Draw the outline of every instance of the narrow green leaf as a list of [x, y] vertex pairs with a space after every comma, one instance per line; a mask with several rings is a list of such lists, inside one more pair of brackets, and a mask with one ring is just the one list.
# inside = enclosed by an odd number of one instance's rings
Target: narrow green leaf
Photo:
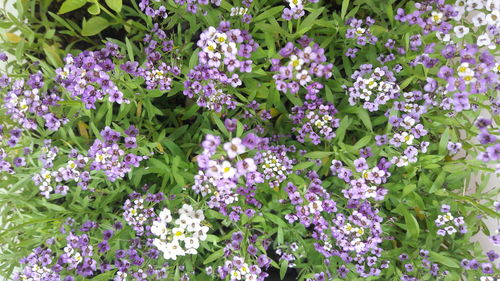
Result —
[[125, 37], [127, 52], [130, 61], [134, 61], [134, 57], [133, 48], [132, 44], [128, 38], [129, 37]]
[[302, 162], [298, 164], [293, 167], [293, 170], [302, 170], [310, 167], [315, 164], [312, 162]]
[[280, 280], [283, 280], [286, 274], [288, 267], [288, 261], [284, 260], [283, 260], [280, 266]]
[[279, 13], [283, 10], [284, 6], [277, 6], [272, 8], [271, 8], [256, 16], [253, 20], [254, 24], [255, 23], [264, 19], [266, 19], [272, 17], [273, 17]]
[[459, 266], [458, 262], [455, 260], [442, 254], [436, 252], [430, 251], [429, 256], [429, 260], [440, 263], [449, 267], [458, 268]]
[[304, 157], [308, 158], [319, 159], [327, 157], [333, 154], [334, 154], [334, 152], [320, 151], [314, 151], [305, 154]]
[[440, 143], [439, 141], [438, 153], [441, 155], [445, 155], [447, 150], [447, 146], [449, 139], [449, 127], [447, 127], [441, 136]]
[[105, 18], [99, 16], [95, 16], [91, 18], [87, 21], [85, 19], [82, 24], [82, 30], [81, 32], [83, 36], [92, 36], [98, 34], [103, 30], [107, 28], [110, 24]]
[[208, 264], [220, 258], [224, 255], [224, 253], [223, 249], [220, 249], [214, 252], [206, 258], [203, 262], [204, 265]]
[[122, 8], [122, 0], [105, 0], [106, 4], [113, 10], [119, 14]]
[[344, 19], [347, 12], [347, 11], [349, 4], [349, 0], [343, 0], [341, 8], [341, 18]]
[[80, 8], [86, 4], [88, 2], [85, 0], [67, 0], [65, 1], [64, 1], [60, 8], [58, 12], [58, 14], [63, 14], [77, 9]]

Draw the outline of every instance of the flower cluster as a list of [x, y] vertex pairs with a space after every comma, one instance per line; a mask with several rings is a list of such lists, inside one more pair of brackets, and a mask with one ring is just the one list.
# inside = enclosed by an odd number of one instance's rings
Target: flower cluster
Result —
[[259, 46], [257, 42], [252, 37], [248, 31], [237, 29], [230, 29], [230, 26], [228, 22], [221, 22], [220, 26], [217, 28], [211, 26], [200, 35], [200, 40], [198, 40], [197, 45], [201, 50], [198, 55], [200, 64], [205, 65], [211, 68], [225, 68], [229, 72], [233, 72], [238, 69], [241, 72], [251, 72], [252, 66], [251, 68], [252, 61], [249, 60], [253, 52], [255, 52]]
[[160, 192], [155, 194], [149, 193], [145, 197], [138, 193], [135, 192], [129, 195], [129, 199], [126, 200], [123, 206], [123, 217], [127, 224], [131, 226], [137, 235], [141, 236], [146, 234], [147, 227], [147, 223], [151, 222], [152, 219], [157, 218], [153, 208], [145, 205], [151, 204], [158, 203], [164, 200], [164, 194]]
[[345, 37], [348, 39], [356, 39], [356, 45], [364, 46], [368, 43], [374, 45], [378, 42], [378, 38], [370, 32], [370, 27], [376, 22], [372, 18], [368, 17], [364, 21], [361, 19], [351, 18], [346, 21], [346, 25], [350, 27], [346, 30]]
[[319, 1], [317, 0], [287, 0], [289, 7], [283, 9], [282, 18], [286, 20], [297, 19], [298, 19], [305, 15], [305, 12], [304, 5], [307, 5], [309, 3], [316, 3]]
[[[263, 140], [252, 134], [248, 134], [244, 139], [234, 138], [223, 145], [223, 150], [222, 155], [218, 153], [217, 149], [221, 144], [221, 138], [217, 136], [207, 135], [202, 143], [203, 153], [197, 156], [198, 165], [200, 169], [198, 173], [195, 177], [195, 182], [192, 187], [195, 192], [200, 193], [204, 196], [211, 195], [208, 205], [211, 208], [216, 208], [224, 213], [227, 206], [237, 201], [240, 194], [245, 196], [247, 201], [255, 205], [259, 203], [253, 197], [256, 183], [264, 183], [264, 177], [258, 170], [256, 161], [251, 157], [243, 157], [249, 150], [254, 148]], [[240, 177], [246, 182], [244, 187], [237, 189]]]
[[230, 29], [229, 22], [221, 22], [219, 28], [210, 27], [201, 34], [197, 46], [202, 49], [199, 53], [199, 64], [188, 73], [188, 78], [184, 83], [184, 89], [183, 94], [191, 98], [195, 95], [198, 97], [198, 105], [220, 112], [225, 107], [233, 109], [237, 106], [232, 96], [226, 92], [229, 85], [234, 88], [243, 84], [238, 73], [229, 74], [237, 70], [241, 72], [251, 72], [251, 67], [252, 61], [249, 59], [258, 46], [248, 31], [237, 29]]
[[64, 59], [65, 63], [63, 67], [56, 69], [56, 81], [62, 85], [74, 98], [80, 98], [85, 105], [87, 109], [95, 109], [95, 103], [99, 100], [103, 100], [106, 95], [109, 102], [124, 103], [130, 102], [124, 98], [124, 94], [118, 88], [113, 81], [112, 77], [115, 67], [112, 58], [123, 58], [118, 49], [118, 45], [108, 42], [105, 48], [98, 51], [84, 51], [75, 57], [70, 54]]
[[352, 74], [351, 78], [356, 80], [352, 86], [347, 88], [349, 96], [349, 103], [352, 105], [356, 105], [357, 101], [361, 101], [363, 105], [363, 108], [367, 109], [372, 112], [379, 110], [380, 105], [385, 105], [388, 101], [396, 99], [400, 96], [400, 88], [393, 73], [386, 67], [378, 67], [374, 69], [371, 64], [365, 64], [360, 67], [360, 69]]
[[[484, 118], [480, 118], [475, 122], [475, 126], [479, 129], [480, 133], [478, 134], [477, 138], [481, 144], [487, 146], [485, 151], [479, 152], [478, 159], [484, 161], [484, 162], [497, 161], [500, 159], [500, 141], [495, 135], [491, 133], [490, 127], [492, 126], [493, 122], [491, 119]], [[496, 170], [498, 174], [500, 171], [500, 164], [497, 164]]]
[[300, 252], [299, 249], [299, 244], [295, 242], [292, 242], [292, 243], [279, 246], [276, 250], [276, 253], [279, 257], [279, 262], [284, 261], [288, 262], [288, 267], [291, 268], [295, 268], [296, 266], [295, 261], [305, 256], [304, 255], [301, 250]]
[[263, 152], [259, 152], [256, 156], [256, 163], [260, 168], [261, 172], [266, 180], [269, 181], [269, 186], [272, 188], [278, 188], [282, 182], [286, 180], [287, 176], [292, 172], [294, 161], [287, 156], [287, 152], [293, 152], [295, 147], [275, 146], [271, 146], [267, 150]]
[[411, 260], [409, 255], [404, 253], [399, 255], [399, 260], [402, 264], [401, 268], [403, 268], [405, 272], [400, 278], [401, 281], [415, 281], [422, 280], [412, 275], [418, 275], [417, 268], [422, 268], [422, 271], [427, 273], [434, 277], [446, 276], [449, 273], [445, 270], [440, 270], [440, 267], [438, 263], [432, 263], [429, 259], [429, 251], [421, 249], [417, 257], [412, 259]]
[[99, 171], [103, 171], [109, 181], [114, 181], [123, 177], [131, 170], [133, 166], [138, 167], [140, 162], [148, 157], [146, 156], [139, 156], [132, 153], [125, 154], [127, 149], [131, 149], [136, 147], [136, 140], [137, 130], [132, 126], [125, 131], [126, 136], [124, 140], [125, 149], [120, 147], [119, 142], [121, 138], [121, 134], [107, 127], [101, 131], [101, 135], [105, 141], [96, 139], [86, 154], [81, 154], [74, 148], [69, 155], [69, 160], [63, 165], [56, 169], [51, 169], [53, 166], [53, 161], [58, 154], [59, 149], [48, 142], [42, 148], [42, 152], [39, 157], [43, 167], [40, 172], [34, 175], [32, 179], [38, 185], [42, 195], [49, 198], [52, 191], [65, 196], [69, 189], [68, 183], [74, 182], [85, 191], [87, 189], [92, 175]]
[[384, 157], [379, 161], [378, 165], [370, 169], [365, 157], [355, 159], [353, 163], [357, 172], [362, 174], [359, 178], [353, 178], [353, 173], [351, 170], [344, 166], [342, 162], [338, 160], [332, 160], [332, 164], [330, 167], [332, 174], [348, 183], [350, 187], [349, 189], [342, 190], [344, 197], [354, 202], [361, 200], [366, 200], [371, 198], [377, 201], [383, 200], [387, 190], [380, 186], [381, 184], [386, 183], [391, 174], [387, 169], [392, 165]]
[[3, 105], [6, 110], [5, 114], [9, 115], [11, 119], [19, 124], [23, 128], [27, 130], [36, 130], [38, 127], [36, 117], [40, 117], [44, 122], [44, 126], [48, 129], [52, 131], [58, 130], [60, 126], [68, 122], [69, 119], [57, 117], [51, 110], [52, 107], [57, 107], [59, 101], [63, 101], [60, 95], [54, 90], [47, 92], [43, 92], [44, 80], [40, 72], [35, 74], [31, 74], [27, 80], [21, 79], [12, 81], [7, 76], [3, 76], [0, 80], [0, 86], [8, 89], [3, 100]]
[[[184, 204], [178, 211], [179, 218], [173, 221], [171, 213], [169, 209], [163, 209], [151, 226], [151, 233], [158, 237], [153, 240], [153, 245], [157, 247], [162, 252], [165, 259], [171, 259], [176, 260], [178, 256], [183, 256], [187, 254], [191, 255], [196, 254], [200, 245], [200, 241], [206, 240], [209, 228], [202, 225], [204, 218], [203, 211], [199, 210], [194, 210], [191, 205]], [[172, 227], [168, 227], [170, 223]]]
[[187, 96], [191, 98], [196, 95], [197, 97], [197, 104], [201, 107], [205, 107], [220, 113], [224, 109], [236, 109], [236, 103], [231, 94], [224, 91], [230, 86], [235, 87], [241, 85], [241, 81], [236, 73], [233, 77], [229, 77], [221, 71], [215, 68], [211, 68], [202, 65], [198, 65], [191, 70], [188, 75], [189, 79], [184, 82], [184, 89], [183, 93]]
[[241, 21], [244, 23], [248, 24], [250, 23], [252, 19], [252, 15], [248, 13], [248, 8], [250, 5], [252, 1], [244, 1], [244, 4], [247, 4], [247, 7], [232, 7], [231, 9], [230, 16], [233, 17], [241, 17]]
[[[136, 138], [138, 131], [132, 124], [124, 133], [124, 135], [107, 127], [100, 132], [103, 141], [96, 139], [88, 152], [88, 157], [94, 160], [90, 163], [90, 170], [95, 171], [103, 171], [107, 177], [107, 180], [114, 181], [125, 176], [125, 174], [131, 171], [132, 167], [138, 167], [141, 161], [147, 159], [149, 156], [141, 156], [134, 154], [127, 150], [136, 148], [137, 146]], [[123, 136], [123, 146], [119, 145]]]
[[33, 281], [37, 280], [44, 281], [59, 281], [60, 277], [58, 273], [53, 270], [50, 266], [54, 258], [53, 252], [49, 249], [45, 249], [41, 247], [36, 247], [30, 255], [20, 261], [21, 264], [25, 265], [22, 272], [18, 272], [13, 276], [13, 280], [22, 280]]
[[457, 232], [457, 227], [459, 232], [463, 234], [467, 232], [467, 228], [463, 217], [453, 217], [450, 212], [450, 207], [447, 205], [442, 205], [441, 211], [445, 215], [439, 215], [435, 221], [435, 225], [440, 228], [436, 233], [441, 236], [452, 235]]
[[305, 101], [303, 106], [297, 106], [292, 108], [292, 114], [289, 116], [293, 123], [299, 125], [298, 127], [294, 127], [293, 130], [298, 133], [297, 140], [303, 143], [308, 139], [314, 144], [316, 145], [320, 144], [322, 139], [328, 141], [335, 137], [334, 129], [339, 127], [339, 119], [333, 118], [337, 111], [332, 103], [324, 103], [322, 99], [317, 99], [312, 101]]
[[[270, 275], [265, 271], [269, 266], [271, 262], [270, 258], [264, 254], [258, 254], [258, 250], [257, 243], [259, 243], [257, 234], [250, 235], [246, 240], [242, 232], [233, 232], [230, 240], [227, 241], [224, 251], [226, 258], [224, 264], [218, 267], [217, 270], [218, 277], [222, 280], [226, 279], [229, 280], [256, 281], [262, 281]], [[270, 245], [270, 240], [260, 241], [262, 248], [266, 250]], [[212, 275], [212, 268], [211, 267], [207, 268], [207, 275]], [[246, 249], [241, 248], [242, 245], [248, 245], [245, 253], [242, 252]], [[252, 260], [256, 260], [256, 262], [251, 262]], [[243, 256], [247, 256], [246, 260]]]
[[151, 90], [157, 89], [164, 91], [171, 90], [172, 80], [172, 76], [177, 76], [180, 74], [180, 70], [179, 66], [173, 65], [169, 65], [163, 61], [165, 57], [171, 57], [174, 64], [177, 60], [174, 51], [173, 40], [165, 40], [167, 37], [166, 32], [162, 30], [158, 24], [155, 24], [150, 34], [145, 35], [143, 41], [148, 46], [144, 49], [147, 59], [143, 66], [139, 67], [139, 63], [135, 61], [128, 61], [120, 65], [120, 69], [136, 77], [142, 77], [144, 80], [146, 85], [146, 89]]
[[323, 86], [318, 82], [313, 82], [313, 77], [319, 77], [330, 78], [332, 75], [333, 64], [326, 64], [327, 59], [324, 53], [326, 51], [317, 44], [311, 44], [313, 40], [304, 35], [298, 42], [302, 48], [296, 47], [294, 43], [289, 42], [278, 52], [282, 58], [276, 58], [271, 60], [272, 65], [271, 70], [279, 73], [272, 75], [278, 90], [285, 93], [289, 90], [292, 94], [297, 94], [301, 86], [307, 90], [308, 94], [305, 98], [313, 99]]

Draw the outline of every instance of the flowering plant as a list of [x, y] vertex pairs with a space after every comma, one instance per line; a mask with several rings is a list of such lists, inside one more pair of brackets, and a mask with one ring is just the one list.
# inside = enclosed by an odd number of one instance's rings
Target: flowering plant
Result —
[[354, 1], [285, 0], [173, 0], [39, 1], [25, 0], [0, 10], [0, 62], [0, 275], [15, 280], [194, 280], [260, 281], [267, 280], [331, 281], [346, 280], [469, 280], [500, 281], [500, 228], [489, 223], [500, 218], [500, 197], [493, 180], [500, 174], [500, 121], [499, 78], [500, 4], [496, 0]]

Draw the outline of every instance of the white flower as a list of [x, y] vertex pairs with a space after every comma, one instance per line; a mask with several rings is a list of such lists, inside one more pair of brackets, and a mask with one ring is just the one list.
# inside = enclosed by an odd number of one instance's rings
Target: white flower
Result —
[[403, 120], [403, 124], [406, 125], [407, 129], [411, 128], [415, 123], [416, 122], [415, 119], [414, 119], [410, 116], [406, 116]]
[[81, 253], [76, 252], [73, 257], [73, 258], [75, 262], [76, 263], [78, 264], [82, 262], [83, 261], [83, 257], [79, 254]]
[[312, 202], [310, 202], [309, 205], [308, 204], [311, 213], [314, 213], [323, 211], [322, 204], [322, 202], [318, 200]]
[[449, 42], [451, 38], [450, 34], [444, 34], [441, 32], [436, 32], [436, 36], [438, 39], [439, 40], [445, 42]]
[[406, 144], [411, 145], [413, 143], [414, 137], [413, 135], [406, 132], [404, 132], [401, 134], [401, 138]]
[[484, 7], [483, 2], [483, 0], [468, 0], [466, 10], [470, 12], [475, 10], [479, 10], [483, 8]]
[[237, 53], [237, 47], [235, 43], [233, 42], [229, 42], [229, 43], [222, 45], [222, 47], [221, 48], [224, 53], [225, 56], [228, 56], [229, 54], [236, 55]]
[[357, 36], [363, 35], [366, 31], [366, 29], [364, 28], [358, 27], [355, 32]]
[[203, 221], [205, 218], [202, 210], [197, 210], [193, 213], [192, 214], [192, 218], [197, 219], [195, 220]]
[[431, 16], [431, 20], [436, 23], [440, 23], [442, 21], [443, 13], [434, 11], [432, 11]]
[[298, 7], [302, 6], [302, 0], [288, 0], [289, 4], [291, 8], [297, 7], [300, 6]]
[[491, 40], [488, 35], [486, 33], [479, 36], [478, 36], [477, 40], [477, 44], [479, 47], [483, 46], [487, 46], [491, 44]]
[[232, 270], [230, 274], [231, 278], [231, 280], [241, 280], [241, 273], [237, 270]]
[[246, 14], [248, 10], [248, 8], [244, 7], [240, 7], [238, 13], [240, 16]]
[[480, 276], [480, 281], [494, 281], [494, 278], [490, 276], [482, 276], [481, 278]]
[[302, 58], [298, 58], [296, 55], [292, 55], [290, 58], [290, 62], [289, 64], [297, 70], [299, 70], [301, 69], [304, 62]]
[[246, 150], [244, 145], [242, 144], [242, 140], [239, 138], [234, 138], [229, 142], [225, 143], [223, 146], [227, 153], [228, 157], [232, 159], [233, 158], [240, 154], [245, 153]]
[[168, 223], [172, 221], [172, 218], [170, 210], [166, 208], [165, 208], [160, 212], [159, 216], [162, 222]]
[[177, 225], [181, 228], [186, 228], [190, 223], [191, 225], [192, 221], [191, 217], [190, 217], [185, 214], [181, 214], [183, 215], [180, 215], [179, 219], [176, 220], [175, 223]]
[[64, 252], [69, 256], [70, 256], [74, 253], [74, 249], [70, 246], [66, 246], [64, 249]]
[[207, 233], [209, 229], [207, 226], [201, 226], [198, 231], [193, 234], [194, 239], [195, 238], [197, 238], [201, 241], [202, 241], [206, 240], [207, 236]]
[[194, 210], [192, 206], [187, 204], [183, 204], [182, 208], [178, 210], [178, 212], [180, 216], [184, 214], [188, 215], [188, 216], [192, 217], [192, 215], [194, 212]]
[[493, 69], [491, 70], [498, 73], [500, 73], [500, 63], [496, 63]]
[[486, 25], [486, 17], [484, 13], [482, 12], [480, 12], [476, 14], [471, 20], [474, 25], [474, 26], [479, 27], [485, 25]]
[[185, 238], [184, 232], [184, 228], [177, 227], [172, 229], [173, 240], [181, 240]]
[[309, 75], [307, 70], [303, 70], [299, 73], [297, 73], [296, 78], [300, 80], [299, 81], [300, 85], [304, 86], [309, 82], [311, 81], [311, 77]]
[[205, 48], [202, 50], [206, 53], [213, 53], [215, 52], [217, 48], [217, 44], [216, 43], [212, 41], [208, 41], [206, 44]]
[[185, 245], [187, 249], [197, 249], [199, 246], [199, 240], [195, 238], [191, 237], [189, 238], [185, 238], [184, 241]]
[[362, 239], [358, 238], [356, 238], [351, 241], [351, 245], [353, 246], [355, 251], [359, 253], [360, 252], [365, 248], [365, 243], [360, 240]]
[[446, 232], [450, 235], [451, 235], [457, 232], [457, 231], [453, 226], [449, 226], [445, 228]]
[[496, 9], [498, 10], [493, 10], [492, 12], [487, 15], [486, 16], [486, 20], [489, 25], [498, 25], [500, 22], [500, 10]]
[[500, 2], [497, 0], [487, 0], [485, 3], [485, 8], [489, 11], [491, 11], [500, 10]]
[[221, 44], [226, 43], [227, 39], [227, 35], [224, 33], [217, 33], [215, 37], [215, 42], [219, 44]]
[[462, 77], [471, 75], [475, 75], [474, 74], [473, 70], [469, 68], [469, 63], [462, 63], [457, 69], [458, 75]]
[[458, 38], [462, 38], [467, 34], [469, 33], [470, 29], [467, 27], [461, 25], [459, 26], [455, 26], [453, 29], [455, 33], [455, 34]]
[[163, 239], [165, 239], [168, 233], [168, 229], [167, 229], [166, 225], [160, 222], [155, 221], [151, 227], [151, 231], [154, 235], [158, 236]]
[[237, 14], [238, 8], [236, 7], [232, 7], [231, 9], [230, 16], [235, 16]]
[[211, 38], [215, 36], [215, 34], [219, 33], [218, 32], [216, 28], [212, 26], [210, 26], [207, 31], [207, 34], [209, 38]]
[[223, 178], [232, 178], [236, 173], [236, 169], [235, 169], [231, 166], [230, 162], [226, 161], [224, 161], [221, 166], [222, 174]]
[[244, 277], [247, 278], [244, 280], [249, 281], [256, 281], [257, 279], [257, 275], [255, 274], [248, 274]]

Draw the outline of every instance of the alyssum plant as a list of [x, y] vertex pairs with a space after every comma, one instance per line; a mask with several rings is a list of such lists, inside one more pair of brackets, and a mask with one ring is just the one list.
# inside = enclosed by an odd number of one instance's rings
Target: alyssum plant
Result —
[[414, 1], [222, 0], [104, 0], [18, 1], [13, 4], [16, 14], [1, 9], [1, 59], [6, 67], [0, 79], [1, 124], [0, 129], [0, 275], [15, 280], [284, 280], [474, 280], [489, 281], [500, 280], [499, 254], [474, 242], [477, 234], [487, 235], [493, 244], [500, 244], [499, 230], [489, 229], [484, 220], [499, 217], [498, 188], [488, 186], [491, 177], [500, 174], [499, 81], [500, 2], [495, 0], [438, 0]]

